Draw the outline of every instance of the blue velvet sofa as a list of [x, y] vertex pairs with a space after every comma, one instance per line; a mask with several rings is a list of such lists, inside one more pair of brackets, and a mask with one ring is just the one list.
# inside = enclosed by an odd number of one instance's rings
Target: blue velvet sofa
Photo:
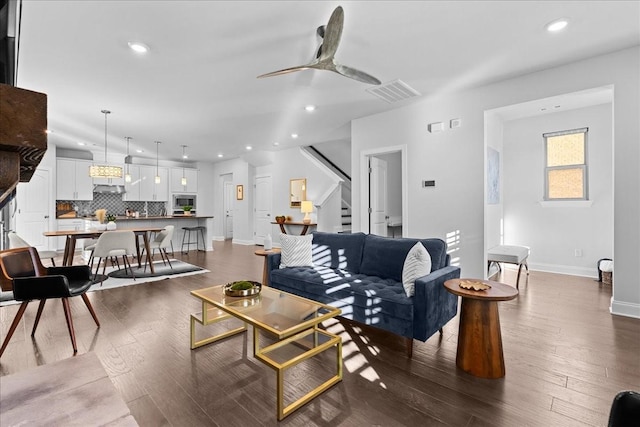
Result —
[[[386, 330], [406, 338], [407, 352], [411, 358], [414, 338], [425, 341], [438, 330], [442, 333], [442, 327], [457, 314], [457, 297], [445, 290], [443, 283], [447, 280], [460, 277], [460, 267], [449, 266], [450, 258], [446, 251], [446, 243], [440, 239], [389, 238], [361, 233], [346, 234], [315, 232], [313, 236], [313, 266], [280, 268], [281, 253], [269, 254], [267, 260], [268, 277], [270, 286], [290, 293], [340, 308], [343, 317]], [[431, 273], [415, 281], [415, 296], [407, 297], [402, 284], [402, 272], [406, 255], [419, 240], [429, 252], [432, 263]]]

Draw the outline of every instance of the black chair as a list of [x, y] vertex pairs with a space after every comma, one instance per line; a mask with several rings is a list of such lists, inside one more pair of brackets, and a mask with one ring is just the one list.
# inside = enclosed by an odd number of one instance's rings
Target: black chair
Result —
[[608, 427], [637, 427], [640, 423], [640, 393], [633, 391], [622, 391], [617, 394], [614, 399], [612, 405], [608, 425]]
[[30, 301], [35, 300], [40, 300], [40, 302], [31, 335], [35, 334], [46, 300], [57, 298], [61, 299], [75, 355], [77, 348], [70, 306], [68, 299], [75, 296], [81, 296], [98, 327], [100, 327], [100, 323], [88, 298], [86, 292], [92, 284], [90, 267], [85, 265], [45, 268], [42, 264], [36, 249], [31, 247], [0, 251], [0, 287], [3, 292], [13, 291], [14, 300], [22, 302], [0, 349], [0, 356], [3, 354], [25, 311]]

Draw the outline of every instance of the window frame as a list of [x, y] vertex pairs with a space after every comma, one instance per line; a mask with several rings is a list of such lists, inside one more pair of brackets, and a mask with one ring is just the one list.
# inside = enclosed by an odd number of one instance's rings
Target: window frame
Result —
[[[580, 128], [553, 132], [543, 133], [544, 149], [544, 181], [543, 200], [546, 202], [552, 202], [559, 201], [563, 202], [570, 201], [589, 201], [588, 160], [588, 127]], [[580, 133], [584, 134], [583, 140], [584, 160], [584, 164], [577, 164], [554, 166], [548, 166], [548, 138], [566, 135], [577, 134]], [[549, 172], [555, 170], [566, 170], [568, 169], [581, 169], [583, 182], [583, 193], [581, 198], [549, 198]]]

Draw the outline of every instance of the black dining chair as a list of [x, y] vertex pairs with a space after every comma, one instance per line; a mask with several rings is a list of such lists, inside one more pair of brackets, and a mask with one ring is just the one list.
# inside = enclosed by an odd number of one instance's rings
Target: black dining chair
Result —
[[0, 251], [0, 287], [3, 292], [13, 291], [14, 300], [22, 302], [0, 349], [0, 356], [3, 354], [23, 315], [30, 301], [35, 300], [40, 300], [31, 335], [35, 334], [45, 303], [47, 299], [61, 299], [74, 352], [77, 353], [77, 346], [69, 302], [69, 298], [76, 296], [81, 296], [97, 326], [101, 327], [99, 321], [86, 293], [92, 284], [90, 267], [85, 265], [58, 267], [44, 267], [35, 248], [28, 247]]

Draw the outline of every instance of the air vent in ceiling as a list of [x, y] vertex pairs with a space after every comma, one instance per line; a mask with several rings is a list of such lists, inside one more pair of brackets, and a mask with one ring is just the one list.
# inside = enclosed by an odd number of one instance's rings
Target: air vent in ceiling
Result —
[[396, 80], [366, 89], [366, 91], [380, 98], [389, 103], [392, 103], [416, 97], [421, 95], [419, 92], [409, 86], [401, 80]]

